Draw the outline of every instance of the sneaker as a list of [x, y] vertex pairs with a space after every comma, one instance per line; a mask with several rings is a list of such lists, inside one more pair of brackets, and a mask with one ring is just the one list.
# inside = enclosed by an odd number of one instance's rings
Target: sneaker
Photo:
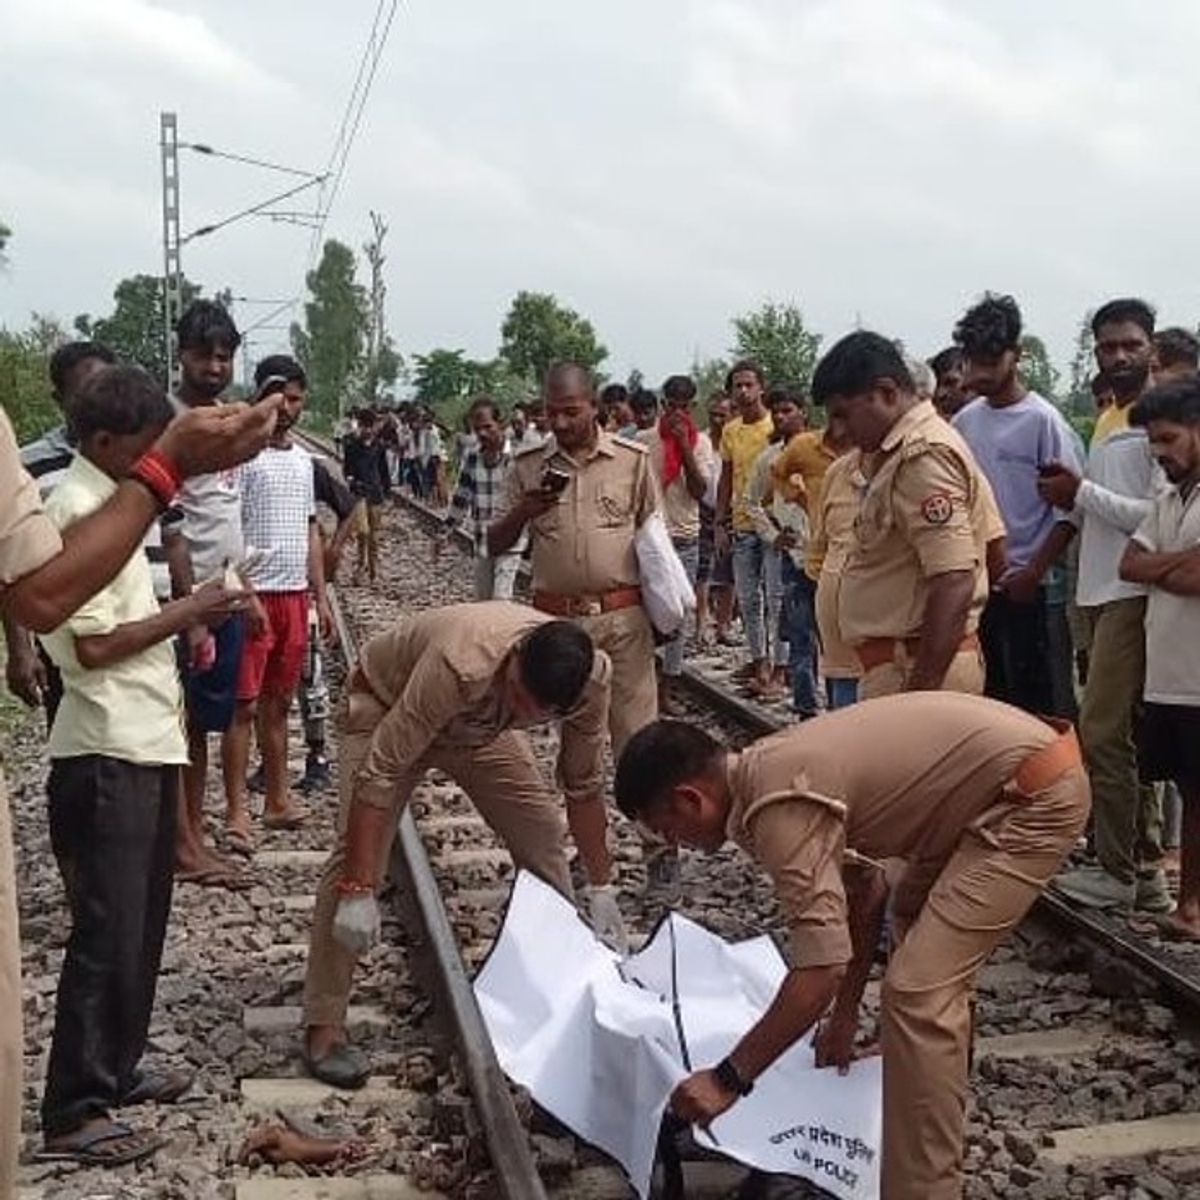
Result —
[[656, 902], [668, 906], [676, 905], [681, 897], [679, 855], [673, 851], [664, 851], [646, 859], [646, 881], [642, 895], [643, 900]]
[[299, 791], [306, 794], [322, 790], [331, 782], [331, 769], [328, 760], [323, 758], [309, 758], [306, 762], [305, 773], [297, 785]]
[[1155, 914], [1166, 914], [1175, 910], [1175, 904], [1170, 892], [1166, 872], [1160, 867], [1139, 870], [1136, 881], [1134, 907], [1140, 912]]
[[1128, 911], [1134, 907], [1137, 896], [1137, 887], [1134, 882], [1123, 882], [1099, 866], [1089, 865], [1063, 872], [1051, 881], [1051, 887], [1067, 899], [1084, 907], [1106, 910]]

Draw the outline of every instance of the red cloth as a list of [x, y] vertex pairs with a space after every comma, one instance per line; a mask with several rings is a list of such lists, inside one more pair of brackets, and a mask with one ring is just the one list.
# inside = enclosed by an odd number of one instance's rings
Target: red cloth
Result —
[[[668, 422], [668, 414], [664, 414], [659, 420], [658, 429], [663, 449], [663, 477], [662, 482], [664, 489], [677, 479], [683, 470], [683, 457], [681, 448]], [[690, 414], [683, 412], [688, 444], [693, 449], [697, 443], [699, 431]]]

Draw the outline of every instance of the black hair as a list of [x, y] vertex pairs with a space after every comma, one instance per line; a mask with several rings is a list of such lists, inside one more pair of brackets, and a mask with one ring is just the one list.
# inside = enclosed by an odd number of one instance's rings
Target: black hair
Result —
[[1200, 341], [1194, 333], [1182, 327], [1171, 327], [1154, 333], [1153, 341], [1157, 360], [1160, 367], [1184, 366], [1192, 370], [1200, 369]]
[[734, 377], [739, 373], [752, 372], [755, 376], [760, 386], [765, 388], [766, 384], [765, 374], [762, 367], [755, 361], [751, 359], [741, 359], [734, 363], [726, 374], [725, 383], [725, 390], [732, 393]]
[[1152, 421], [1161, 420], [1188, 426], [1200, 426], [1200, 377], [1190, 376], [1173, 380], [1150, 389], [1133, 406], [1129, 415], [1130, 425], [1145, 427]]
[[968, 359], [983, 360], [994, 360], [1004, 353], [1019, 348], [1022, 325], [1020, 309], [1012, 296], [988, 293], [963, 315], [954, 328], [953, 339]]
[[963, 352], [959, 346], [955, 345], [946, 348], [936, 354], [927, 361], [927, 365], [932, 369], [939, 384], [945, 375], [955, 371], [961, 371], [964, 365]]
[[851, 397], [867, 393], [880, 378], [890, 378], [904, 391], [913, 392], [915, 385], [901, 352], [892, 341], [875, 332], [860, 330], [846, 335], [831, 347], [818, 363], [812, 379], [812, 397], [817, 404], [824, 405], [835, 396]]
[[270, 377], [279, 376], [289, 383], [297, 383], [303, 388], [307, 389], [307, 377], [303, 368], [296, 359], [288, 355], [278, 354], [266, 357], [257, 364], [254, 375], [255, 386], [260, 387]]
[[614, 782], [614, 793], [617, 805], [624, 814], [632, 819], [643, 817], [674, 788], [686, 781], [708, 774], [724, 751], [720, 743], [698, 726], [677, 720], [657, 720], [639, 730], [627, 743], [617, 763]]
[[621, 403], [629, 402], [629, 392], [627, 387], [620, 383], [609, 383], [599, 392], [599, 401], [601, 405], [610, 408]]
[[74, 341], [62, 345], [55, 349], [51, 355], [48, 366], [49, 375], [54, 394], [61, 400], [65, 398], [67, 381], [72, 372], [83, 362], [93, 359], [99, 360], [106, 365], [113, 365], [117, 361], [114, 352], [106, 346], [92, 341]]
[[1091, 328], [1094, 337], [1098, 338], [1101, 327], [1108, 324], [1131, 322], [1137, 325], [1149, 336], [1154, 335], [1156, 315], [1154, 308], [1146, 302], [1137, 298], [1119, 298], [1107, 302], [1098, 309], [1092, 317]]
[[653, 391], [643, 388], [637, 388], [630, 398], [630, 403], [634, 411], [643, 412], [656, 411], [659, 406], [658, 398]]
[[803, 389], [791, 385], [775, 384], [768, 389], [765, 396], [765, 406], [770, 409], [782, 404], [791, 404], [803, 410], [807, 410], [807, 397]]
[[176, 332], [179, 348], [209, 352], [218, 347], [236, 351], [241, 342], [241, 337], [229, 312], [220, 304], [211, 300], [200, 299], [195, 301], [183, 312], [176, 325]]
[[500, 410], [495, 400], [490, 395], [482, 394], [475, 397], [471, 402], [465, 415], [467, 420], [473, 417], [475, 413], [487, 410], [498, 423], [501, 418]]
[[681, 401], [690, 403], [697, 396], [697, 388], [695, 382], [687, 375], [671, 375], [662, 386], [662, 394], [665, 400], [672, 401]]
[[117, 435], [131, 435], [165, 427], [173, 417], [173, 409], [163, 390], [146, 371], [139, 367], [110, 365], [93, 373], [76, 392], [66, 398], [65, 409], [68, 429], [73, 441], [78, 445], [96, 433], [104, 432]]
[[517, 651], [521, 681], [539, 705], [561, 714], [567, 713], [578, 701], [593, 671], [595, 648], [589, 634], [575, 623], [567, 620], [552, 620], [536, 627], [520, 641]]
[[374, 426], [377, 422], [377, 415], [374, 410], [368, 407], [363, 407], [358, 410], [355, 415], [356, 422], [366, 426]]
[[510, 416], [520, 412], [528, 417], [530, 407], [528, 403], [523, 401], [518, 401], [513, 404], [510, 411]]

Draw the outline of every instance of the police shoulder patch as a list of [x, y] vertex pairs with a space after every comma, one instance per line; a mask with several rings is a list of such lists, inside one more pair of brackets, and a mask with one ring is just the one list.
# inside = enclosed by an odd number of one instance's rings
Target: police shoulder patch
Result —
[[939, 525], [946, 524], [950, 519], [953, 513], [953, 499], [947, 491], [937, 491], [929, 494], [921, 502], [920, 511], [923, 518], [928, 524]]
[[618, 445], [628, 450], [631, 450], [639, 454], [644, 454], [648, 453], [648, 448], [643, 442], [626, 436], [621, 434], [613, 434], [611, 438], [613, 444]]

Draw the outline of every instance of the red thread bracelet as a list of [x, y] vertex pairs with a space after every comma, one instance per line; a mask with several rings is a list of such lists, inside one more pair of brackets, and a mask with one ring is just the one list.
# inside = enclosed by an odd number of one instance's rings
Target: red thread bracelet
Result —
[[182, 485], [183, 480], [175, 463], [159, 449], [152, 448], [140, 457], [127, 474], [131, 477], [141, 483], [149, 489], [163, 509], [169, 508]]

